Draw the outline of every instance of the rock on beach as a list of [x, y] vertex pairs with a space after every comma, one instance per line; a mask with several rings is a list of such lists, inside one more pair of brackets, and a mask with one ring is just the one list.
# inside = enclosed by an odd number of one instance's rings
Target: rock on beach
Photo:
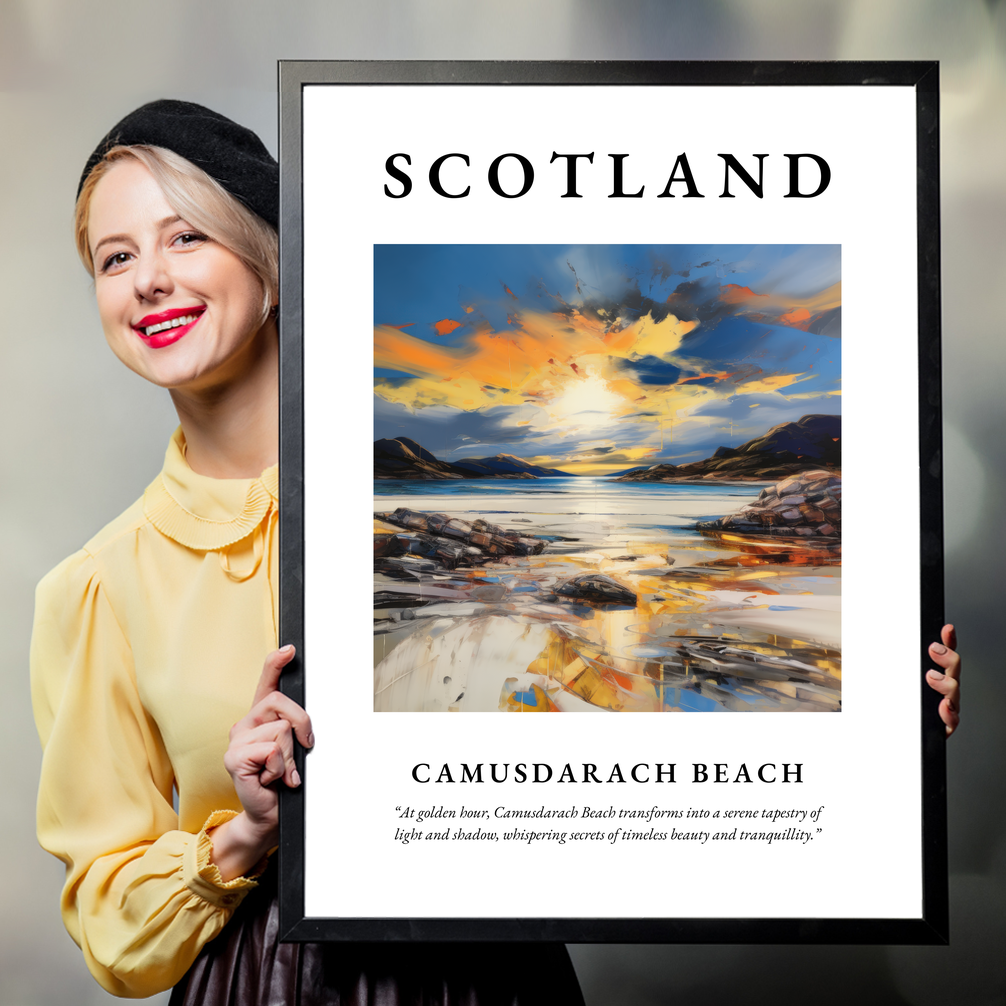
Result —
[[557, 587], [555, 593], [562, 596], [600, 603], [630, 605], [635, 606], [637, 602], [637, 595], [607, 575], [596, 573], [588, 573], [572, 577]]
[[728, 531], [744, 534], [765, 534], [792, 537], [841, 537], [841, 476], [835, 472], [818, 469], [792, 476], [762, 490], [757, 500], [737, 512], [712, 521], [697, 523], [698, 530]]
[[404, 528], [407, 533], [374, 535], [374, 557], [379, 560], [409, 555], [420, 556], [451, 569], [461, 566], [476, 566], [501, 556], [525, 556], [541, 554], [548, 542], [544, 539], [506, 529], [481, 519], [470, 522], [441, 513], [425, 513], [401, 507], [390, 513], [375, 513], [374, 517], [382, 522]]

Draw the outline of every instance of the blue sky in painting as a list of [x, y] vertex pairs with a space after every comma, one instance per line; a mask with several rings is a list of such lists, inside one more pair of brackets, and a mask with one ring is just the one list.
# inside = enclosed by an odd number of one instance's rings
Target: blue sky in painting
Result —
[[775, 425], [811, 413], [840, 413], [841, 254], [839, 246], [379, 245], [374, 250], [375, 437], [410, 435], [429, 444], [438, 457], [483, 456], [505, 452], [587, 474], [664, 461], [697, 460], [724, 444], [735, 446]]

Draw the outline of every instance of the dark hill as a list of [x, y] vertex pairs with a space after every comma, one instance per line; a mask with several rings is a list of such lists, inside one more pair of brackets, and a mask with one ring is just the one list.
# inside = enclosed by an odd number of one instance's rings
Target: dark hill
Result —
[[484, 475], [498, 475], [531, 474], [537, 477], [569, 477], [569, 473], [556, 469], [533, 465], [515, 456], [502, 453], [490, 458], [465, 458], [453, 462], [454, 467]]
[[637, 474], [647, 470], [647, 466], [632, 466], [634, 467], [619, 470], [607, 473], [606, 477], [613, 478], [623, 476], [630, 474]]
[[813, 414], [802, 417], [800, 421], [780, 424], [774, 427], [761, 437], [749, 441], [737, 448], [737, 454], [770, 453], [781, 458], [785, 454], [789, 459], [816, 458], [822, 461], [839, 464], [841, 459], [841, 416]]
[[442, 462], [407, 438], [377, 440], [374, 444], [374, 479], [413, 479], [436, 480], [469, 478], [468, 474], [456, 470], [449, 464]]
[[518, 458], [503, 454], [487, 459], [466, 459], [462, 462], [450, 463], [441, 461], [410, 438], [400, 437], [392, 439], [382, 439], [374, 442], [374, 479], [412, 479], [433, 480], [487, 478], [498, 479], [533, 479], [543, 475], [565, 475], [560, 471], [531, 465]]
[[814, 414], [802, 417], [799, 421], [780, 424], [737, 448], [720, 447], [707, 459], [682, 465], [660, 464], [621, 476], [615, 481], [658, 481], [671, 482], [703, 480], [736, 480], [773, 481], [813, 469], [822, 468], [839, 470], [841, 463], [841, 416]]
[[[400, 444], [407, 448], [418, 458], [426, 461], [439, 463], [438, 459], [431, 453], [423, 448], [415, 441], [406, 437], [398, 437], [394, 439]], [[390, 443], [390, 441], [382, 441], [382, 443]]]

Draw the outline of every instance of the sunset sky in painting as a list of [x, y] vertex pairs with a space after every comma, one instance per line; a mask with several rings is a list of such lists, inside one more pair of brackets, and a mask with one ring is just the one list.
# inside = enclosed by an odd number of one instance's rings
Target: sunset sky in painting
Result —
[[811, 413], [840, 413], [841, 286], [840, 246], [665, 246], [377, 245], [374, 254], [374, 336], [375, 438], [408, 436], [445, 461], [505, 453], [573, 473], [599, 475], [636, 466], [701, 460], [722, 445], [737, 446], [775, 425]]

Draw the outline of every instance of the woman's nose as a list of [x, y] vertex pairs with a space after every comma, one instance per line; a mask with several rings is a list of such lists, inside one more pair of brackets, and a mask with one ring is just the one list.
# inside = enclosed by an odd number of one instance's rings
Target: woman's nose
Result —
[[137, 299], [141, 301], [154, 301], [170, 294], [174, 288], [166, 258], [158, 249], [139, 256], [134, 272], [134, 287]]

